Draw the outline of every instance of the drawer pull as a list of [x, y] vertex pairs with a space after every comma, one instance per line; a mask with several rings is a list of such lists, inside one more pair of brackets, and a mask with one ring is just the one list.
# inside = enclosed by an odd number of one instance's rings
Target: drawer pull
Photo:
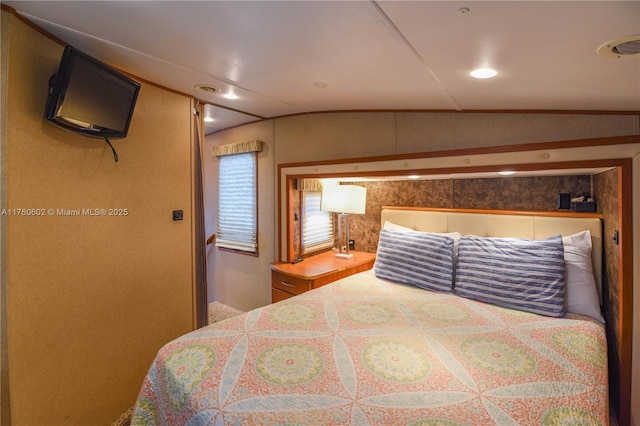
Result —
[[296, 287], [296, 285], [295, 284], [291, 284], [284, 281], [281, 281], [281, 284], [288, 287]]

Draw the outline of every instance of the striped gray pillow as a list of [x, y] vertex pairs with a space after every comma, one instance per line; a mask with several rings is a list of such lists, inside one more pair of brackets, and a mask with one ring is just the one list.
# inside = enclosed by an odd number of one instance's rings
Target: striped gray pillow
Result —
[[555, 317], [565, 316], [565, 264], [562, 237], [558, 235], [542, 240], [532, 240], [512, 238], [495, 238], [471, 236], [462, 236], [458, 246], [458, 255], [456, 267], [454, 293], [460, 296], [543, 315]]
[[374, 268], [374, 272], [377, 277], [436, 291], [450, 292], [453, 284], [453, 263], [452, 258], [454, 240], [449, 237], [433, 233], [414, 231], [400, 231], [388, 229], [382, 229], [380, 235]]

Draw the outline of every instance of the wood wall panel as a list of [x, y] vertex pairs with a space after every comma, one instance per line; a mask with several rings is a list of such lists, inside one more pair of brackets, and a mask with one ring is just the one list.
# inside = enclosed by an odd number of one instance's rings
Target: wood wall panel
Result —
[[632, 386], [630, 400], [631, 411], [630, 416], [630, 423], [634, 425], [640, 425], [640, 325], [640, 284], [640, 246], [640, 214], [638, 206], [640, 206], [640, 155], [636, 155], [633, 159], [632, 186], [633, 184], [632, 205], [635, 206], [633, 213], [633, 229], [631, 237], [633, 238], [633, 283], [635, 284], [632, 288], [632, 306], [633, 310], [632, 319], [632, 325], [636, 325], [632, 330], [632, 365], [636, 367], [632, 369], [632, 373], [630, 379]]
[[[618, 206], [619, 200], [617, 193], [618, 179], [618, 172], [616, 168], [609, 171], [595, 175], [593, 181], [595, 192], [608, 195], [598, 199], [598, 212], [602, 213], [604, 223], [603, 242], [604, 256], [607, 264], [619, 264], [619, 247], [613, 240], [614, 232], [620, 229], [619, 218], [619, 210]], [[612, 301], [619, 301], [619, 269], [608, 267], [604, 279], [606, 299]], [[620, 332], [617, 329], [617, 321], [612, 320], [619, 318], [619, 307], [618, 303], [611, 303], [611, 310], [608, 325], [611, 329], [610, 336], [616, 336]], [[613, 342], [615, 345], [615, 338]]]
[[[10, 425], [9, 381], [7, 332], [6, 315], [6, 277], [5, 244], [5, 221], [0, 216], [0, 333], [0, 424]], [[8, 55], [8, 43], [0, 42], [0, 49], [0, 171], [0, 208], [5, 208], [5, 193], [4, 188], [6, 184], [5, 167], [5, 152], [7, 108], [6, 109], [8, 80], [8, 65], [6, 59]], [[8, 38], [11, 15], [3, 12], [0, 15], [0, 40], [7, 40]]]
[[[135, 402], [142, 380], [157, 350], [165, 343], [193, 328], [191, 229], [191, 99], [143, 83], [127, 139], [111, 141], [119, 154], [118, 164], [103, 140], [85, 138], [55, 127], [43, 119], [49, 78], [56, 70], [63, 48], [11, 15], [9, 26], [7, 42], [8, 83], [5, 158], [5, 207], [45, 209], [45, 216], [4, 216], [5, 233], [8, 359], [12, 425], [108, 425]], [[106, 209], [107, 216], [89, 216], [81, 213], [83, 209]], [[184, 221], [172, 222], [173, 209], [184, 209]], [[107, 215], [112, 208], [124, 215]]]

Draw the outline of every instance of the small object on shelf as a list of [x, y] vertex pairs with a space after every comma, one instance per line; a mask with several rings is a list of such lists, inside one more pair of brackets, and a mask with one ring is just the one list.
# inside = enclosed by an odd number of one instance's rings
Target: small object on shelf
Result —
[[584, 193], [577, 196], [578, 197], [571, 198], [571, 210], [577, 212], [596, 212], [596, 200], [587, 193]]
[[572, 202], [571, 205], [571, 210], [577, 212], [596, 212], [596, 202], [594, 199], [593, 201], [587, 202]]
[[558, 193], [558, 209], [567, 210], [571, 209], [570, 208], [571, 199], [569, 193]]

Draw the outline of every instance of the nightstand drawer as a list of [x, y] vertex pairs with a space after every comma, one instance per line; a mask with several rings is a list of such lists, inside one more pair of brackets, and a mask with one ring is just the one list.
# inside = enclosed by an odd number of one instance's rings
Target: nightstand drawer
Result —
[[353, 274], [370, 269], [375, 261], [375, 253], [353, 252], [354, 258], [348, 259], [336, 258], [335, 253], [329, 251], [324, 253], [306, 258], [301, 262], [292, 263], [280, 262], [274, 262], [270, 264], [272, 283], [272, 302], [275, 303], [303, 293], [309, 290], [318, 288], [322, 286]]
[[294, 296], [294, 295], [291, 294], [280, 290], [275, 288], [272, 288], [272, 303], [275, 303], [281, 301], [286, 300]]
[[286, 275], [278, 272], [272, 271], [272, 287], [294, 295], [300, 294], [311, 289], [310, 281], [303, 279]]

